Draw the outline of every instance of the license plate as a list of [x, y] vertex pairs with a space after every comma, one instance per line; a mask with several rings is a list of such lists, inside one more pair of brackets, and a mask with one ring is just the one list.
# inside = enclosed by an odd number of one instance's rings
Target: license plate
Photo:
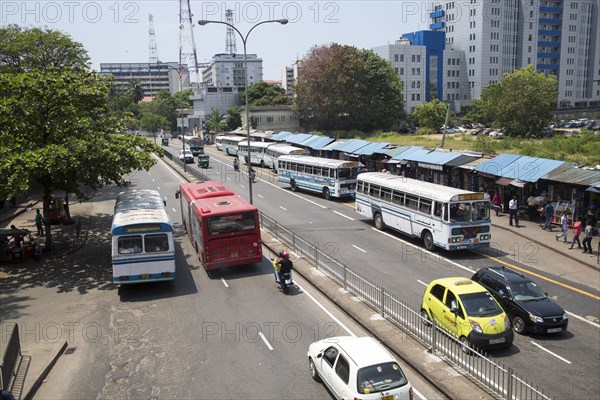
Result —
[[389, 396], [384, 396], [380, 399], [385, 400], [393, 400], [394, 398], [394, 396], [392, 395], [387, 395]]
[[142, 274], [140, 277], [141, 280], [146, 280], [150, 278], [150, 275], [148, 274]]
[[561, 328], [551, 328], [547, 330], [547, 333], [553, 333], [562, 332], [563, 329]]
[[503, 343], [505, 342], [505, 338], [503, 336], [502, 338], [492, 339], [489, 340], [490, 344], [496, 344]]

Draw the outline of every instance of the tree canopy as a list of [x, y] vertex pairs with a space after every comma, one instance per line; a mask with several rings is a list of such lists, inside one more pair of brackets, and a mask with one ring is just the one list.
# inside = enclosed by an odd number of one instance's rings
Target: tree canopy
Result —
[[[2, 179], [0, 186], [0, 198], [9, 198], [18, 195], [36, 185], [42, 186], [44, 195], [44, 208], [46, 212], [54, 189], [76, 194], [78, 198], [84, 199], [86, 192], [83, 188], [94, 190], [108, 184], [127, 185], [124, 175], [134, 170], [148, 169], [156, 162], [151, 153], [163, 154], [161, 148], [138, 136], [114, 134], [123, 128], [123, 121], [110, 115], [106, 101], [111, 82], [85, 65], [88, 58], [81, 45], [72, 41], [69, 36], [56, 31], [35, 29], [27, 30], [10, 26], [0, 29], [0, 59], [19, 59], [18, 63], [0, 64], [0, 85], [2, 92], [0, 99], [0, 175]], [[28, 43], [32, 36], [36, 37], [41, 52], [24, 50], [22, 54], [15, 50], [21, 43]], [[49, 230], [46, 230], [47, 248], [51, 242]]]
[[542, 73], [537, 73], [533, 65], [504, 75], [504, 79], [495, 84], [487, 86], [482, 92], [481, 101], [476, 104], [476, 109], [485, 119], [493, 121], [492, 125], [496, 128], [504, 128], [507, 136], [533, 137], [538, 136], [545, 127], [552, 121], [553, 113], [557, 106], [557, 78], [552, 75], [547, 76]]
[[[282, 87], [262, 81], [252, 85], [247, 89], [248, 95], [248, 104], [251, 106], [260, 106], [273, 105], [288, 104], [289, 100]], [[245, 103], [245, 91], [242, 94], [242, 103]]]
[[436, 132], [444, 125], [447, 112], [447, 105], [438, 99], [433, 99], [433, 100], [416, 105], [413, 115], [418, 121], [420, 127], [430, 128], [432, 131]]
[[305, 128], [325, 131], [340, 130], [357, 130], [368, 131], [388, 129], [398, 122], [403, 114], [404, 104], [400, 79], [389, 62], [369, 50], [363, 50], [350, 46], [334, 44], [326, 46], [317, 46], [312, 48], [301, 63], [301, 71], [294, 89], [296, 94], [294, 108]]

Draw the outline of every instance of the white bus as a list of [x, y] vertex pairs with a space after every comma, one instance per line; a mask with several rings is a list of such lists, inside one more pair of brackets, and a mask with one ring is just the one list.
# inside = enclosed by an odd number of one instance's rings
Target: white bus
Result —
[[240, 136], [224, 136], [221, 142], [223, 147], [223, 152], [228, 155], [238, 156], [238, 146], [241, 141], [246, 140], [246, 137]]
[[222, 140], [227, 136], [222, 135], [219, 135], [215, 136], [215, 142], [216, 146], [219, 151], [223, 151], [223, 147]]
[[[250, 152], [251, 164], [258, 165], [265, 168], [264, 156], [269, 146], [277, 144], [274, 142], [250, 141]], [[247, 165], [248, 151], [248, 141], [241, 141], [238, 145], [238, 157], [244, 159]]]
[[364, 165], [359, 162], [315, 157], [299, 155], [283, 155], [278, 158], [278, 181], [289, 184], [292, 190], [303, 189], [320, 193], [326, 199], [330, 199], [330, 197], [354, 197], [357, 181], [357, 175], [364, 170]]
[[279, 156], [284, 155], [309, 155], [310, 153], [307, 149], [301, 148], [287, 144], [281, 143], [276, 143], [269, 146], [263, 156], [264, 166], [268, 167], [274, 170], [277, 170], [277, 160]]
[[163, 200], [158, 191], [136, 189], [120, 193], [117, 197], [111, 230], [111, 253], [113, 272], [113, 282], [122, 284], [169, 280], [173, 280], [175, 276], [175, 250], [172, 225]]
[[448, 250], [471, 249], [490, 245], [491, 236], [490, 203], [489, 194], [469, 191], [421, 181], [390, 174], [377, 172], [359, 174], [356, 195], [356, 212], [373, 220], [377, 229], [382, 230], [388, 227], [405, 234], [422, 240], [426, 249], [431, 250], [436, 246]]
[[184, 147], [189, 149], [192, 152], [193, 156], [197, 156], [200, 154], [204, 154], [204, 144], [203, 139], [196, 136], [182, 136], [182, 142], [184, 143]]

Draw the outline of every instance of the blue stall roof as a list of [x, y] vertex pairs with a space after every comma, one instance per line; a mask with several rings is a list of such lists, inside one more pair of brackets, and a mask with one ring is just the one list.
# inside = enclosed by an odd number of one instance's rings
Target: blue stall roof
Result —
[[301, 143], [302, 145], [310, 148], [315, 150], [319, 150], [333, 142], [336, 139], [324, 136], [314, 135], [312, 137]]
[[304, 133], [297, 133], [299, 134], [294, 134], [284, 137], [284, 141], [291, 144], [299, 144], [305, 141], [314, 135], [310, 134]]
[[285, 138], [291, 135], [292, 135], [292, 133], [288, 131], [281, 131], [272, 135], [271, 135], [269, 139], [276, 141], [281, 141]]
[[378, 152], [379, 153], [384, 154], [390, 157], [393, 157], [403, 152], [411, 147], [412, 146], [397, 146], [399, 147], [385, 148]]
[[392, 157], [392, 159], [397, 160], [403, 160], [406, 158], [405, 157], [409, 156], [413, 153], [425, 149], [421, 146], [410, 146], [408, 148]]
[[439, 165], [443, 165], [458, 157], [462, 155], [461, 153], [445, 152], [427, 149], [421, 149], [408, 154], [403, 156], [403, 159], [410, 161], [420, 162]]
[[510, 154], [502, 154], [475, 167], [475, 171], [476, 171], [496, 176], [505, 176], [502, 172], [508, 169], [506, 168], [516, 160], [521, 157], [520, 155]]
[[342, 146], [348, 141], [344, 140], [337, 140], [339, 141], [335, 141], [321, 148], [321, 150], [329, 151], [336, 150], [337, 150], [337, 148]]
[[376, 152], [378, 152], [389, 144], [388, 142], [373, 142], [353, 152], [353, 154], [364, 155], [371, 155]]
[[353, 153], [357, 150], [371, 143], [371, 142], [366, 141], [359, 139], [351, 139], [342, 145], [342, 146], [334, 148], [333, 150], [352, 154]]

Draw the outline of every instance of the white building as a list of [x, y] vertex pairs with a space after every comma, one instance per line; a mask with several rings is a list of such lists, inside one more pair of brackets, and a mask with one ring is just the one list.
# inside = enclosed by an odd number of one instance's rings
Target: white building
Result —
[[[246, 83], [244, 77], [244, 58], [243, 54], [216, 54], [208, 67], [202, 71], [203, 83], [208, 86], [219, 87], [245, 87]], [[248, 78], [248, 86], [263, 81], [262, 59], [258, 58], [256, 54], [247, 54]]]
[[281, 75], [281, 85], [285, 90], [290, 99], [293, 95], [292, 89], [296, 82], [301, 71], [301, 65], [302, 61], [298, 60], [290, 67], [287, 66], [282, 68]]
[[[170, 62], [162, 63], [100, 63], [100, 75], [113, 75], [113, 84], [117, 92], [123, 92], [127, 90], [129, 83], [133, 78], [139, 80], [145, 96], [154, 96], [159, 90], [168, 90], [172, 93], [191, 87], [187, 65], [184, 65], [180, 70], [178, 62]], [[180, 83], [180, 71], [185, 71], [181, 73], [181, 86]]]

